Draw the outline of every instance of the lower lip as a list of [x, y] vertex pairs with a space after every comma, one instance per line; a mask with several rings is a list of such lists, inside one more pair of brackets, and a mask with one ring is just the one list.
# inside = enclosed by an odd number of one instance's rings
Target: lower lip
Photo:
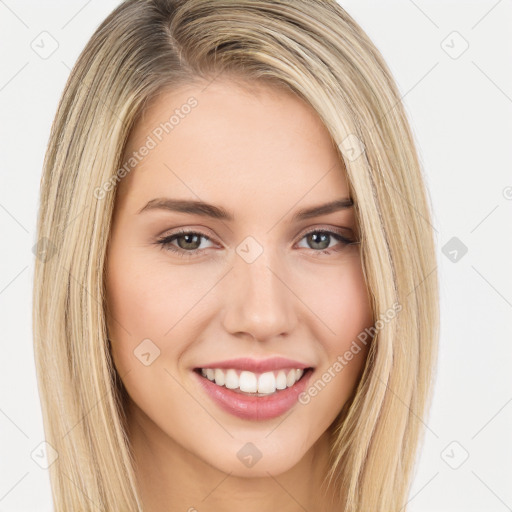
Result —
[[299, 381], [291, 387], [286, 389], [277, 391], [273, 394], [261, 397], [242, 394], [229, 389], [223, 386], [219, 386], [205, 377], [201, 375], [196, 371], [193, 372], [200, 381], [203, 388], [207, 393], [222, 409], [231, 414], [240, 418], [250, 420], [266, 420], [278, 417], [286, 412], [293, 407], [298, 400], [299, 395], [305, 390], [310, 377], [312, 373], [312, 369], [308, 369]]

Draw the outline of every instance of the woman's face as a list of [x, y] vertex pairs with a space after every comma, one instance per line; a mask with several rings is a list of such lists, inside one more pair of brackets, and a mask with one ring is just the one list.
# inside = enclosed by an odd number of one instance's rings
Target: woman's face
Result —
[[[185, 454], [235, 476], [265, 476], [278, 474], [296, 465], [325, 433], [352, 392], [366, 359], [367, 347], [362, 344], [349, 361], [344, 356], [360, 332], [373, 323], [361, 265], [359, 246], [347, 243], [358, 239], [355, 212], [347, 204], [349, 190], [345, 171], [328, 133], [312, 108], [288, 92], [259, 85], [251, 93], [229, 81], [216, 81], [207, 86], [190, 86], [163, 93], [151, 103], [134, 128], [125, 153], [124, 163], [138, 164], [119, 182], [107, 261], [108, 326], [114, 362], [130, 397], [130, 428], [142, 434], [149, 448]], [[340, 208], [306, 212], [340, 200]]]

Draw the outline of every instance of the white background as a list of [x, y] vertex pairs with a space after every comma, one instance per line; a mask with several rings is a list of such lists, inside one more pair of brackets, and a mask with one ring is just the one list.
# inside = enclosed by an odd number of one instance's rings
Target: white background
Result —
[[[441, 289], [441, 333], [439, 366], [432, 409], [426, 421], [425, 439], [408, 504], [410, 512], [442, 511], [497, 512], [512, 510], [512, 335], [512, 165], [512, 59], [512, 6], [510, 0], [453, 1], [441, 0], [402, 0], [398, 1], [340, 0], [341, 5], [361, 24], [383, 54], [399, 85], [418, 145], [433, 206]], [[0, 0], [0, 181], [0, 226], [1, 232], [0, 305], [1, 344], [0, 361], [0, 511], [52, 511], [48, 472], [34, 462], [30, 455], [44, 439], [32, 349], [31, 306], [36, 214], [43, 157], [58, 100], [72, 65], [97, 26], [119, 2], [111, 0], [69, 1], [65, 2]], [[453, 261], [441, 251], [454, 236], [467, 247], [467, 253]], [[46, 36], [46, 49], [52, 44], [45, 31], [59, 44], [55, 52], [44, 60], [32, 48]]]

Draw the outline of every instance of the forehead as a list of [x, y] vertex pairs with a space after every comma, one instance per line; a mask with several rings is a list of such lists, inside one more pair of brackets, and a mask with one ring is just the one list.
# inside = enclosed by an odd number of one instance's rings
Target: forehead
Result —
[[348, 183], [343, 164], [327, 130], [312, 107], [290, 91], [263, 84], [241, 84], [226, 79], [203, 84], [191, 84], [162, 92], [147, 105], [131, 133], [123, 159], [126, 163], [135, 153], [139, 155], [135, 166], [119, 184], [119, 193], [123, 199], [140, 203], [159, 196], [198, 198], [228, 205], [234, 210], [245, 205], [261, 202], [259, 206], [287, 202], [291, 205], [307, 195], [326, 200], [348, 197]]

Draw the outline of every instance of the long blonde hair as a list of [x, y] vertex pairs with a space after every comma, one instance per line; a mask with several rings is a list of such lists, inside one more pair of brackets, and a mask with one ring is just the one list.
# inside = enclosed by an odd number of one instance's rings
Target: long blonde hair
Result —
[[418, 156], [398, 90], [384, 60], [363, 30], [334, 0], [127, 0], [120, 4], [95, 31], [72, 70], [61, 99], [51, 131], [41, 183], [38, 238], [47, 250], [36, 262], [33, 301], [34, 348], [46, 439], [59, 456], [49, 468], [55, 511], [141, 510], [124, 414], [125, 391], [110, 356], [105, 316], [105, 259], [115, 197], [115, 186], [98, 196], [97, 191], [119, 170], [127, 138], [145, 105], [163, 89], [202, 80], [208, 82], [221, 74], [242, 81], [257, 81], [293, 91], [314, 108], [326, 126], [345, 164], [361, 236], [361, 258], [375, 321], [398, 302], [401, 312], [375, 332], [360, 382], [334, 423], [329, 478], [344, 503], [344, 512], [387, 512], [404, 510], [424, 427], [422, 420], [429, 408], [438, 337], [438, 287], [430, 208]]

